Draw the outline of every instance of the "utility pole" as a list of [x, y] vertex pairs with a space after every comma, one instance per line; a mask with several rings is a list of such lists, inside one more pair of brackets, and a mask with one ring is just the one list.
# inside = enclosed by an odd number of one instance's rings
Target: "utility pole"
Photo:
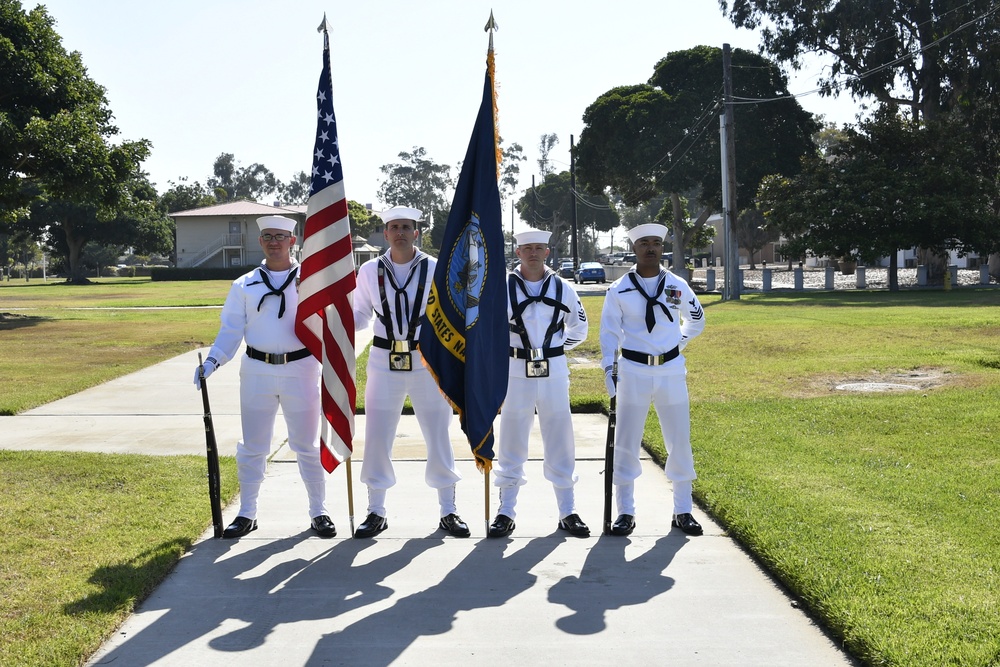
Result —
[[574, 273], [579, 267], [579, 259], [577, 235], [578, 235], [577, 218], [577, 202], [575, 180], [574, 136], [570, 134], [570, 159], [571, 191], [572, 203], [571, 214], [572, 254], [574, 266]]
[[734, 120], [732, 92], [731, 46], [726, 42], [723, 46], [724, 87], [724, 114], [720, 117], [721, 127], [723, 208], [724, 256], [725, 279], [723, 285], [722, 300], [738, 300], [740, 296], [740, 288], [738, 256], [738, 245], [736, 239], [737, 198], [736, 193]]

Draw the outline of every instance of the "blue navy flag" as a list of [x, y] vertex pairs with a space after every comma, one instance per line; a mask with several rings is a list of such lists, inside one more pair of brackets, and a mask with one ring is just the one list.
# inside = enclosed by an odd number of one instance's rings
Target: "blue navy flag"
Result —
[[441, 391], [460, 415], [460, 422], [480, 469], [489, 472], [493, 458], [493, 424], [507, 393], [509, 341], [507, 313], [505, 249], [498, 184], [498, 157], [493, 78], [493, 50], [488, 53], [488, 64], [482, 102], [455, 192], [421, 329], [419, 347], [425, 365], [435, 378]]

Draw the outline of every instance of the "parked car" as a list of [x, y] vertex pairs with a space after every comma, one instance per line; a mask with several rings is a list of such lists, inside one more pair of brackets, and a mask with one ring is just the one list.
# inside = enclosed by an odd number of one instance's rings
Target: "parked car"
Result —
[[[673, 252], [662, 253], [661, 260], [661, 264], [668, 267], [672, 266], [672, 262]], [[685, 255], [684, 259], [685, 261], [685, 266], [692, 263], [692, 259], [690, 255]]]
[[558, 273], [560, 277], [567, 278], [574, 278], [574, 262], [569, 260], [561, 262]]
[[577, 283], [585, 283], [589, 281], [605, 283], [606, 279], [604, 267], [599, 262], [583, 262], [573, 279]]

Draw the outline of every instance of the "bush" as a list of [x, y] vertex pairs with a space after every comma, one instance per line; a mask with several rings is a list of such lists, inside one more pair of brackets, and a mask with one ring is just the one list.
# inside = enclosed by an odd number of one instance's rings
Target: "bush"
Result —
[[234, 280], [249, 271], [251, 267], [205, 268], [201, 267], [185, 268], [151, 267], [150, 274], [153, 281], [178, 281], [201, 280]]

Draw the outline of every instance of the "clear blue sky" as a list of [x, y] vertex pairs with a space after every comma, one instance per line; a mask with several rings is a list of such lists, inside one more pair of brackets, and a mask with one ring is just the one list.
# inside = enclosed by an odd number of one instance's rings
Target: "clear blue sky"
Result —
[[[454, 167], [464, 156], [481, 96], [488, 39], [483, 30], [492, 6], [500, 30], [495, 34], [500, 132], [506, 143], [520, 142], [528, 159], [522, 166], [521, 188], [529, 187], [537, 169], [539, 136], [555, 132], [561, 141], [550, 156], [558, 170], [568, 168], [570, 135], [580, 138], [583, 110], [601, 94], [616, 86], [647, 81], [660, 57], [701, 44], [758, 50], [758, 34], [732, 27], [713, 0], [532, 1], [428, 0], [313, 1], [223, 0], [140, 2], [133, 0], [51, 0], [45, 2], [67, 49], [80, 51], [91, 77], [105, 87], [122, 139], [150, 139], [154, 148], [145, 168], [161, 192], [180, 177], [205, 182], [219, 153], [232, 152], [240, 164], [263, 163], [282, 181], [310, 167], [315, 125], [315, 93], [321, 65], [322, 37], [316, 30], [326, 12], [330, 25], [334, 96], [348, 198], [382, 207], [377, 198], [381, 165], [398, 161], [397, 153], [424, 146], [430, 159]], [[856, 106], [847, 96], [832, 101], [813, 94], [799, 99], [804, 108], [839, 123], [853, 122]], [[813, 90], [824, 61], [816, 60], [791, 79], [791, 93]]]

